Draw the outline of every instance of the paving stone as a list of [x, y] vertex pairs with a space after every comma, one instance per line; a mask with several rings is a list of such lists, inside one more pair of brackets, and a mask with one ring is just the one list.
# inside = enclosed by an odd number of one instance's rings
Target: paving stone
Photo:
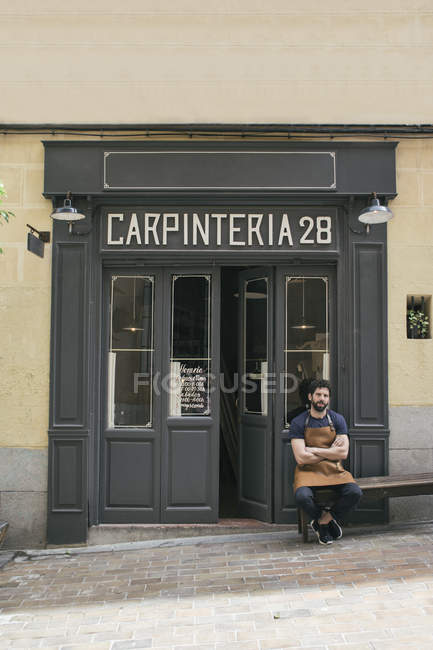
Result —
[[314, 543], [254, 541], [216, 544], [207, 547], [191, 546], [77, 555], [69, 557], [51, 556], [6, 565], [0, 575], [0, 647], [108, 648], [115, 650], [144, 647], [212, 650], [254, 648], [260, 650], [290, 647], [360, 650], [433, 647], [433, 529], [432, 525], [397, 531], [348, 536], [325, 551]]
[[144, 638], [140, 639], [125, 641], [117, 641], [112, 644], [111, 650], [130, 650], [140, 648], [147, 648], [152, 646], [152, 638]]

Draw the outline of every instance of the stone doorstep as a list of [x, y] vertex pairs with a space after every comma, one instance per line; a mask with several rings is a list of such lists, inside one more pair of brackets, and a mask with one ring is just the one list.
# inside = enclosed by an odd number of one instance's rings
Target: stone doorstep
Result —
[[[90, 547], [99, 545], [132, 543], [136, 542], [174, 540], [178, 539], [241, 535], [277, 534], [292, 533], [298, 535], [297, 524], [278, 524], [263, 522], [252, 519], [224, 519], [215, 524], [101, 524], [90, 527], [87, 544], [75, 545]], [[433, 524], [433, 521], [420, 520], [422, 521], [392, 522], [385, 524], [348, 524], [345, 528], [347, 532], [353, 531], [359, 533], [366, 532], [370, 530], [385, 531], [407, 527]], [[46, 548], [58, 548], [53, 545]], [[192, 544], [196, 543], [191, 540]]]
[[102, 544], [125, 543], [152, 540], [160, 540], [190, 537], [197, 537], [246, 533], [279, 532], [289, 531], [294, 528], [294, 524], [287, 525], [275, 524], [263, 522], [252, 519], [222, 519], [216, 524], [199, 524], [195, 523], [187, 524], [103, 524], [90, 526], [87, 545], [92, 546]]

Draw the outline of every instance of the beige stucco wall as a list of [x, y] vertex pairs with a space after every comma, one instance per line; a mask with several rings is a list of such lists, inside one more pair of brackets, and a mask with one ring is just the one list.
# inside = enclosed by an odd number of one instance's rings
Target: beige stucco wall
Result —
[[229, 0], [179, 0], [170, 3], [159, 0], [75, 0], [43, 0], [12, 3], [0, 0], [2, 70], [0, 77], [0, 123], [164, 123], [168, 122], [399, 123], [430, 123], [433, 100], [433, 6], [429, 0], [330, 0], [325, 3], [321, 0]]
[[51, 245], [45, 246], [45, 257], [42, 259], [26, 251], [27, 222], [39, 230], [51, 230], [50, 203], [42, 197], [43, 183], [43, 147], [38, 136], [0, 136], [0, 178], [8, 192], [8, 199], [2, 206], [15, 213], [9, 224], [0, 227], [0, 246], [3, 250], [0, 260], [0, 415], [0, 519], [8, 521], [10, 525], [5, 545], [12, 548], [27, 546], [39, 546], [44, 543], [46, 526], [49, 375], [50, 312], [51, 294], [50, 280], [51, 260]]
[[389, 317], [389, 362], [390, 406], [418, 406], [433, 405], [433, 339], [425, 340], [407, 340], [405, 327], [406, 295], [424, 295], [431, 296], [433, 292], [433, 140], [400, 141], [397, 150], [397, 188], [399, 195], [391, 204], [396, 217], [388, 225]]
[[[433, 140], [401, 141], [397, 150], [397, 188], [399, 195], [391, 204], [396, 217], [388, 224], [389, 351], [390, 436], [389, 473], [431, 472], [433, 465], [433, 432], [431, 426], [433, 415], [433, 339], [422, 340], [406, 339], [406, 295], [433, 295]], [[390, 520], [433, 520], [433, 496], [390, 499]]]
[[26, 251], [28, 223], [40, 230], [51, 230], [50, 203], [42, 197], [43, 185], [43, 148], [39, 138], [30, 136], [0, 136], [0, 180], [4, 183], [9, 196], [3, 206], [14, 212], [16, 216], [0, 229], [0, 237], [3, 253], [0, 257], [0, 323], [1, 341], [0, 360], [2, 370], [0, 374], [0, 445], [39, 448], [47, 446], [49, 353], [51, 246], [46, 246], [45, 255], [42, 259]]

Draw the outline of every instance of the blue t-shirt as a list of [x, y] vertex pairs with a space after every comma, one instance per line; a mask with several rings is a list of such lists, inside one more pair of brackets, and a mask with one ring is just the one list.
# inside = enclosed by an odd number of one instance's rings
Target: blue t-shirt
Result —
[[[290, 424], [289, 435], [289, 439], [297, 438], [299, 439], [303, 439], [306, 420], [308, 415], [308, 411], [305, 411], [293, 419]], [[328, 412], [334, 425], [335, 429], [337, 435], [348, 434], [347, 424], [343, 416], [329, 409]], [[329, 426], [327, 415], [326, 414], [321, 418], [316, 418], [311, 415], [308, 426], [312, 428], [316, 428]]]

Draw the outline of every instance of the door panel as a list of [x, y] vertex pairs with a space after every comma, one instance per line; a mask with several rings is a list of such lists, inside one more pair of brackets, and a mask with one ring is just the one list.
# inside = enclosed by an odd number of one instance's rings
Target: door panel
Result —
[[239, 370], [241, 385], [239, 405], [240, 419], [240, 433], [239, 440], [240, 450], [239, 487], [240, 510], [243, 515], [266, 521], [272, 521], [272, 443], [273, 431], [271, 394], [268, 388], [268, 374], [272, 373], [273, 361], [273, 338], [272, 334], [273, 294], [272, 269], [268, 268], [247, 270], [239, 274], [240, 321], [240, 349]]
[[[129, 507], [152, 508], [155, 496], [153, 482], [155, 461], [154, 456], [154, 445], [151, 441], [128, 439], [117, 440], [107, 440], [107, 474], [109, 489], [107, 503], [107, 507]], [[129, 469], [125, 474], [125, 467]]]

